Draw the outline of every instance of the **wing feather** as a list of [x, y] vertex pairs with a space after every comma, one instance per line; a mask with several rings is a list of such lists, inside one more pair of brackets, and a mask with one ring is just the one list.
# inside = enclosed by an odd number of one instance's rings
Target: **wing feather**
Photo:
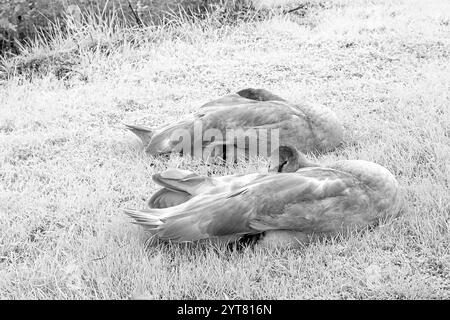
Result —
[[187, 193], [191, 195], [196, 195], [199, 188], [204, 187], [208, 185], [213, 185], [210, 177], [202, 176], [190, 171], [172, 168], [161, 173], [155, 174], [152, 177], [153, 181], [159, 185], [171, 190], [176, 191]]
[[151, 208], [166, 208], [176, 206], [189, 200], [193, 196], [187, 192], [179, 191], [175, 191], [166, 188], [162, 188], [152, 195], [152, 196], [148, 201], [148, 206]]
[[[284, 189], [275, 187], [278, 191], [273, 194], [264, 211], [259, 213], [250, 223], [251, 227], [259, 231], [274, 230], [292, 230], [315, 233], [325, 233], [334, 232], [345, 226], [352, 226], [367, 225], [369, 217], [359, 214], [370, 210], [370, 200], [366, 191], [352, 175], [346, 173], [324, 168], [308, 168], [295, 172], [302, 178], [297, 179], [297, 185], [290, 183], [287, 178], [283, 183]], [[282, 207], [278, 211], [277, 207]]]

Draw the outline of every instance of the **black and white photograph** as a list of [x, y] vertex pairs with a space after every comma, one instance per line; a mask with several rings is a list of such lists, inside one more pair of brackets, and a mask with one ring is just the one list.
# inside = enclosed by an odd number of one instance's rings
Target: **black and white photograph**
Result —
[[[450, 0], [435, 0], [0, 0], [0, 300], [149, 300], [173, 301], [166, 314], [178, 317], [211, 318], [215, 316], [273, 316], [281, 311], [274, 300], [450, 300]], [[211, 308], [206, 301], [223, 301]]]

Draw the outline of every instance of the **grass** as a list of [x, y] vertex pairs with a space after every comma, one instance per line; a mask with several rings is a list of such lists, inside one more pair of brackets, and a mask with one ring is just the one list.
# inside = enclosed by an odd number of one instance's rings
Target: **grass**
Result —
[[[273, 299], [321, 298], [326, 299], [450, 299], [449, 248], [450, 174], [450, 4], [445, 1], [352, 1], [329, 2], [310, 7], [305, 16], [272, 14], [265, 18], [221, 25], [210, 18], [196, 23], [185, 20], [142, 29], [115, 28], [93, 23], [88, 29], [72, 28], [72, 36], [56, 35], [54, 41], [36, 43], [20, 56], [3, 60], [3, 80], [0, 86], [0, 299], [124, 299], [128, 298]], [[150, 244], [144, 231], [131, 223], [120, 211], [125, 207], [141, 207], [157, 188], [150, 176], [172, 165], [205, 174], [214, 169], [179, 157], [167, 161], [146, 156], [135, 137], [122, 128], [121, 121], [156, 126], [182, 118], [209, 100], [246, 87], [263, 87], [293, 101], [309, 101], [325, 105], [334, 110], [346, 125], [345, 143], [340, 149], [319, 158], [324, 164], [338, 159], [367, 159], [383, 165], [395, 174], [404, 189], [407, 203], [402, 216], [371, 231], [294, 250], [265, 249], [248, 247], [240, 250], [204, 245]], [[75, 76], [60, 78], [50, 69], [19, 74], [17, 65], [40, 56], [56, 56], [60, 53], [71, 54], [70, 70]], [[216, 174], [262, 170], [264, 162], [221, 168]], [[108, 51], [85, 43], [106, 43]]]

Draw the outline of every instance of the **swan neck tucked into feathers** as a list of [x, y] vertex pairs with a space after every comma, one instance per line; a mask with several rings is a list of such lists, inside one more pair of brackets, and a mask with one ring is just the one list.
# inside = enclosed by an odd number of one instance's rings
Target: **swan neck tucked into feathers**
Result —
[[297, 150], [294, 146], [280, 146], [278, 154], [279, 158], [272, 157], [272, 165], [268, 171], [275, 172], [294, 172], [301, 168], [308, 167], [318, 167], [319, 165], [310, 161], [306, 159], [305, 155]]

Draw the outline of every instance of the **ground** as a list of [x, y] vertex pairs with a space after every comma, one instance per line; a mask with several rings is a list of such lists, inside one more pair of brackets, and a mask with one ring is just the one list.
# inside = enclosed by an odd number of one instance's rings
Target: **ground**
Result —
[[[10, 76], [0, 83], [0, 298], [15, 299], [125, 299], [129, 298], [270, 299], [332, 298], [343, 299], [450, 299], [450, 257], [449, 236], [450, 184], [450, 1], [359, 1], [322, 2], [311, 7], [305, 16], [276, 14], [264, 19], [225, 26], [184, 22], [179, 26], [122, 33], [140, 41], [119, 40], [113, 50], [85, 50], [76, 57], [76, 74], [62, 79], [50, 71], [40, 77]], [[150, 176], [172, 165], [206, 174], [212, 169], [174, 156], [169, 162], [147, 156], [134, 136], [123, 128], [122, 121], [155, 126], [180, 119], [207, 101], [247, 87], [262, 87], [293, 101], [305, 101], [325, 105], [334, 110], [345, 125], [345, 143], [338, 150], [318, 157], [318, 162], [327, 163], [340, 159], [365, 159], [384, 165], [397, 177], [405, 194], [406, 204], [401, 216], [370, 231], [297, 249], [281, 250], [252, 247], [236, 250], [208, 245], [149, 244], [145, 232], [121, 213], [124, 207], [144, 208], [146, 199], [157, 189]], [[63, 51], [71, 44], [66, 39], [49, 48], [30, 48], [27, 58], [55, 50]], [[245, 172], [265, 169], [262, 162], [223, 168], [222, 173]], [[108, 40], [118, 35], [102, 35]], [[3, 62], [11, 69], [12, 62]]]

